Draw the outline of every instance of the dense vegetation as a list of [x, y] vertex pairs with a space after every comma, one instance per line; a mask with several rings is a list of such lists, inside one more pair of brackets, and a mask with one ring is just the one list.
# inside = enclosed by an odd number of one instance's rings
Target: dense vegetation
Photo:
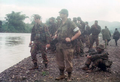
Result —
[[27, 15], [21, 14], [21, 12], [16, 12], [12, 11], [12, 13], [8, 14], [6, 14], [6, 18], [5, 16], [6, 21], [0, 21], [0, 32], [14, 32], [21, 33], [26, 32], [30, 32], [31, 29], [33, 25], [31, 24], [26, 24], [25, 25], [24, 20], [29, 17], [25, 16]]
[[[33, 20], [31, 24], [27, 23], [28, 24], [24, 23], [24, 20], [29, 17], [23, 14], [20, 13], [22, 12], [16, 12], [12, 11], [10, 14], [6, 14], [5, 20], [6, 19], [5, 21], [0, 21], [0, 32], [8, 32], [23, 33], [27, 33], [31, 32], [31, 29], [34, 23]], [[118, 27], [119, 32], [120, 30], [120, 22], [114, 21], [116, 22], [111, 22], [98, 20], [98, 24], [100, 25], [102, 29], [105, 28], [106, 25], [109, 29], [111, 33], [113, 33], [116, 27], [117, 29]], [[90, 26], [94, 24], [94, 21], [92, 21], [90, 22], [89, 23]], [[49, 20], [46, 20], [46, 23], [49, 27]]]

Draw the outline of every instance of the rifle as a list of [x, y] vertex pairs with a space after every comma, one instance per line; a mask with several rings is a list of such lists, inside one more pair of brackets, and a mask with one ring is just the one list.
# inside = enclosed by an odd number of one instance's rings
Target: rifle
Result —
[[50, 43], [51, 46], [50, 47], [52, 51], [55, 51], [56, 49], [56, 45], [58, 41], [57, 39], [53, 38], [53, 39]]

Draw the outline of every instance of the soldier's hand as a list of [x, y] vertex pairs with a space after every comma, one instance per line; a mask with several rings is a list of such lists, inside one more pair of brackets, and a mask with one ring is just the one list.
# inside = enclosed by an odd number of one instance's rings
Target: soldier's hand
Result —
[[87, 55], [87, 58], [91, 58], [91, 56]]
[[55, 39], [57, 38], [57, 34], [54, 34], [56, 35], [51, 38]]
[[30, 41], [29, 46], [29, 48], [32, 44], [32, 41]]
[[71, 40], [68, 36], [65, 40], [67, 41], [65, 42], [71, 42]]
[[50, 44], [47, 44], [46, 47], [49, 48], [50, 46]]
[[33, 44], [32, 43], [32, 41], [30, 41], [29, 45]]

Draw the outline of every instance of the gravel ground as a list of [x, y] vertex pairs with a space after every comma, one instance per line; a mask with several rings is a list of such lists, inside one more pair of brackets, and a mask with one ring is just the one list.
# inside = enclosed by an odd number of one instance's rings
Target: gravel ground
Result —
[[[36, 55], [38, 56], [38, 61], [39, 69], [37, 70], [29, 70], [33, 65], [32, 60], [31, 62], [31, 57], [26, 58], [21, 61], [15, 65], [6, 70], [1, 73], [0, 74], [0, 82], [66, 82], [66, 80], [65, 79], [58, 81], [55, 80], [55, 77], [59, 75], [59, 70], [58, 70], [55, 58], [55, 54], [47, 54], [48, 56], [49, 61], [49, 65], [48, 66], [49, 70], [47, 71], [44, 70], [44, 64], [42, 63], [42, 59], [40, 55]], [[116, 48], [114, 41], [115, 40], [111, 40], [106, 50], [108, 51], [110, 55], [109, 54], [109, 59], [113, 61], [113, 63], [111, 69], [111, 73], [107, 72], [100, 71], [100, 72], [87, 73], [81, 69], [82, 65], [83, 67], [86, 59], [86, 57], [74, 57], [73, 62], [73, 67], [72, 82], [120, 82], [120, 39], [118, 42], [119, 47], [118, 45]], [[100, 39], [100, 43], [103, 43], [102, 39]], [[85, 47], [85, 51], [87, 50]]]

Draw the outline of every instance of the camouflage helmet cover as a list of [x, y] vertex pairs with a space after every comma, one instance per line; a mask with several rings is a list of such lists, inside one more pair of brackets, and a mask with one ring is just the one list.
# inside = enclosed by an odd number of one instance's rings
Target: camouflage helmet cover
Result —
[[77, 20], [80, 21], [82, 19], [79, 17], [77, 17]]
[[37, 19], [41, 19], [41, 16], [37, 14], [36, 13], [33, 17]]
[[63, 9], [58, 13], [67, 14], [68, 16], [68, 10], [67, 9]]

